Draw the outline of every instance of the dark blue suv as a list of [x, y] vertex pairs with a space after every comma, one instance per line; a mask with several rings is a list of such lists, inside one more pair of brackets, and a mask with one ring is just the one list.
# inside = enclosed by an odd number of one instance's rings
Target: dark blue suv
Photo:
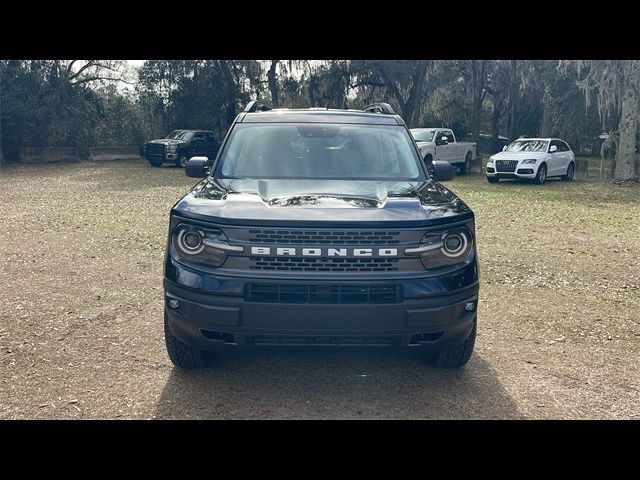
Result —
[[186, 166], [187, 175], [204, 179], [172, 207], [165, 260], [165, 337], [169, 357], [175, 365], [186, 368], [205, 367], [211, 351], [244, 346], [356, 346], [369, 347], [398, 346], [423, 349], [433, 364], [442, 367], [460, 367], [468, 362], [475, 344], [479, 280], [473, 212], [466, 204], [437, 181], [453, 178], [452, 166], [445, 162], [434, 162], [434, 178], [430, 178], [420, 157], [419, 151], [403, 120], [385, 103], [371, 105], [362, 110], [276, 109], [253, 101], [235, 119], [214, 161], [205, 157], [191, 157]]

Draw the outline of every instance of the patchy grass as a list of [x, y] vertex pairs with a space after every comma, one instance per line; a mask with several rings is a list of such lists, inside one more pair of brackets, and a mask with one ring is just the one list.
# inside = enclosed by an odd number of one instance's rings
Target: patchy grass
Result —
[[0, 170], [0, 418], [568, 418], [640, 418], [640, 187], [613, 187], [589, 176], [570, 183], [552, 180], [542, 186], [512, 182], [490, 185], [481, 174], [458, 178], [446, 184], [475, 210], [481, 273], [480, 327], [476, 353], [465, 370], [450, 373], [431, 369], [409, 355], [385, 353], [293, 352], [227, 354], [210, 371], [184, 373], [172, 369], [164, 350], [162, 328], [162, 267], [169, 207], [195, 182], [175, 168], [153, 169], [143, 162], [112, 162], [35, 166], [11, 165]]

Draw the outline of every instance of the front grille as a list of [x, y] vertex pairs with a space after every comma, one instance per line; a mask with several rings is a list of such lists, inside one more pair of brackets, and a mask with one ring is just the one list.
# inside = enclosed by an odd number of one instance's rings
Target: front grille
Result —
[[399, 258], [338, 258], [316, 257], [265, 257], [257, 256], [248, 258], [250, 259], [249, 268], [253, 270], [301, 271], [328, 272], [374, 272], [395, 271], [399, 271]]
[[382, 245], [399, 244], [400, 231], [351, 231], [285, 230], [263, 230], [253, 229], [249, 231], [250, 235], [249, 241], [253, 243], [294, 244], [321, 245], [325, 244], [336, 245]]
[[163, 161], [165, 157], [165, 145], [162, 144], [148, 143], [146, 147], [146, 155], [148, 160]]
[[326, 304], [381, 304], [400, 303], [402, 299], [401, 285], [348, 285], [314, 284], [293, 285], [265, 284], [252, 283], [247, 285], [245, 295], [246, 301], [254, 302], [273, 303]]
[[517, 160], [496, 160], [496, 170], [499, 172], [515, 172], [518, 162]]

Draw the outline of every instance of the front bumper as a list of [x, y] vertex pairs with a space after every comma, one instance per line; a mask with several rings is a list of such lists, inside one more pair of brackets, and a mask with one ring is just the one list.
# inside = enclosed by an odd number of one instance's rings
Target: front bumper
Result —
[[[165, 314], [170, 329], [181, 341], [201, 349], [214, 350], [227, 347], [272, 345], [337, 346], [379, 346], [416, 347], [438, 350], [460, 343], [470, 334], [476, 319], [479, 285], [477, 280], [462, 288], [442, 294], [402, 299], [401, 303], [383, 304], [327, 304], [269, 303], [248, 301], [243, 297], [203, 293], [181, 286], [165, 277]], [[470, 310], [468, 304], [474, 304]]]
[[516, 168], [514, 172], [510, 172], [496, 171], [495, 165], [490, 164], [486, 166], [485, 172], [487, 177], [495, 178], [508, 179], [532, 179], [536, 178], [538, 166], [537, 164], [519, 164]]

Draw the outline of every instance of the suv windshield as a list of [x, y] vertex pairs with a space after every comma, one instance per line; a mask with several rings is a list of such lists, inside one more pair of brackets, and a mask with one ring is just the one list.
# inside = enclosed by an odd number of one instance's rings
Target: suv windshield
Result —
[[266, 199], [282, 196], [294, 196], [299, 195], [371, 198], [380, 201], [388, 195], [401, 195], [414, 191], [426, 179], [415, 148], [405, 127], [388, 125], [305, 123], [253, 124], [238, 124], [234, 127], [213, 175], [219, 182], [234, 191], [257, 193]]
[[193, 136], [193, 132], [182, 130], [175, 130], [171, 132], [164, 138], [167, 139], [188, 140]]
[[217, 178], [340, 180], [413, 181], [425, 178], [419, 166], [419, 159], [405, 128], [400, 126], [350, 124], [283, 124], [242, 124], [236, 125], [221, 157], [217, 171]]
[[414, 138], [418, 142], [431, 142], [433, 139], [435, 133], [435, 129], [412, 129], [411, 132]]
[[546, 152], [548, 144], [548, 140], [516, 140], [507, 147], [506, 151], [513, 151], [536, 152]]
[[164, 137], [166, 139], [178, 139], [184, 132], [184, 130], [175, 130], [171, 132]]

